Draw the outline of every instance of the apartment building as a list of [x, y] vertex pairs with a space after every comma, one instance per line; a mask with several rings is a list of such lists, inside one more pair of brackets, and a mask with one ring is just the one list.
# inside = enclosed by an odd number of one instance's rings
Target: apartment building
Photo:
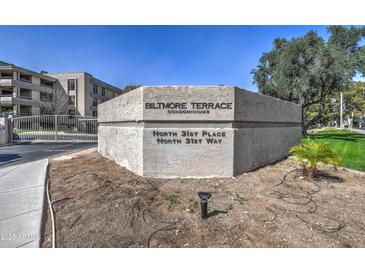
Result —
[[15, 65], [0, 61], [0, 112], [6, 113], [18, 116], [33, 115], [40, 115], [40, 92], [51, 93], [54, 91], [54, 86], [57, 79], [51, 77], [44, 74], [38, 73]]
[[15, 65], [0, 61], [0, 112], [11, 114], [14, 116], [39, 115], [45, 114], [40, 106], [46, 99], [48, 95], [57, 92], [63, 92], [68, 98], [68, 106], [64, 113], [72, 115], [76, 115], [97, 116], [97, 105], [121, 94], [122, 90], [100, 80], [85, 72], [71, 73], [62, 73], [48, 74], [35, 72]]
[[65, 73], [47, 74], [55, 79], [57, 79], [65, 91], [69, 98], [69, 114], [78, 115], [97, 116], [97, 105], [101, 103], [111, 99], [121, 94], [122, 90], [113, 86], [94, 77], [90, 74], [85, 72], [78, 72], [74, 73]]

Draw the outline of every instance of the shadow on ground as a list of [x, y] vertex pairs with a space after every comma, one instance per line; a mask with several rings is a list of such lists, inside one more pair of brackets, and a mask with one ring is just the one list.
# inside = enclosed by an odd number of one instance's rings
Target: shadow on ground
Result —
[[0, 154], [0, 166], [2, 166], [8, 164], [8, 163], [17, 161], [22, 157], [18, 154]]
[[309, 137], [310, 139], [315, 140], [328, 139], [335, 140], [339, 140], [353, 142], [365, 142], [365, 135], [362, 135], [358, 133], [342, 132], [338, 133], [340, 132], [330, 133], [324, 133], [310, 134]]

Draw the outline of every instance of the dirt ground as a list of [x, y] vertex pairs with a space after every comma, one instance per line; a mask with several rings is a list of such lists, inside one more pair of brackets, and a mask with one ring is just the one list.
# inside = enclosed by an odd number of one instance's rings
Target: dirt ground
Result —
[[[138, 176], [107, 159], [103, 158], [94, 150], [71, 156], [65, 156], [51, 161], [49, 173], [51, 193], [56, 222], [56, 247], [365, 247], [365, 174], [354, 173], [341, 169], [336, 170], [330, 167], [322, 167], [323, 172], [318, 178], [309, 180], [302, 177], [295, 160], [290, 158], [283, 161], [234, 178], [194, 179], [148, 179]], [[201, 220], [198, 191], [208, 191], [213, 193], [209, 203], [210, 217], [206, 220]], [[51, 237], [50, 214], [46, 213], [42, 247], [51, 247]]]

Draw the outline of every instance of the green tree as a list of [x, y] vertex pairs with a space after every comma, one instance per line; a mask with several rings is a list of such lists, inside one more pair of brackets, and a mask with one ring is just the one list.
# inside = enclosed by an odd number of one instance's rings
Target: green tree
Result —
[[272, 50], [263, 54], [259, 61], [259, 65], [252, 71], [254, 82], [258, 87], [260, 93], [297, 103], [302, 106], [302, 123], [303, 133], [306, 134], [307, 129], [323, 119], [325, 112], [326, 103], [331, 97], [335, 97], [337, 93], [346, 89], [351, 85], [354, 75], [359, 72], [365, 75], [365, 45], [360, 46], [361, 39], [365, 37], [365, 27], [359, 28], [354, 27], [332, 26], [328, 28], [329, 36], [327, 42], [314, 31], [310, 31], [302, 37], [296, 38], [289, 40], [280, 38], [274, 39], [274, 45]]
[[122, 94], [126, 93], [130, 91], [138, 88], [142, 86], [141, 85], [133, 84], [129, 84], [125, 86], [122, 90]]
[[363, 116], [365, 113], [365, 83], [361, 82], [356, 82], [347, 90], [343, 92], [343, 96], [344, 112], [345, 117], [351, 117], [352, 115], [357, 116]]
[[[348, 89], [343, 91], [343, 111], [344, 118], [361, 117], [365, 115], [365, 82], [354, 82]], [[337, 120], [339, 120], [340, 100], [340, 95], [338, 92], [336, 95], [326, 99], [325, 102], [324, 112], [322, 120], [325, 123]], [[317, 115], [318, 104], [315, 104], [307, 109], [306, 114], [313, 115], [311, 116]]]

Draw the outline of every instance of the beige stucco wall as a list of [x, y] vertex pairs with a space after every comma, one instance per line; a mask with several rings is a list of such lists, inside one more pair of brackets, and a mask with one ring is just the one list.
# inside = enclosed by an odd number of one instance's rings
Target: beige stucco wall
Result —
[[[71, 95], [75, 96], [75, 100], [76, 114], [83, 115], [85, 115], [85, 107], [84, 100], [85, 96], [84, 92], [85, 88], [85, 73], [64, 73], [60, 74], [48, 74], [48, 75], [57, 79], [65, 91], [67, 95]], [[68, 91], [68, 79], [76, 79], [76, 90], [72, 91]]]
[[98, 139], [105, 140], [99, 143], [98, 147], [98, 151], [104, 156], [116, 162], [120, 165], [140, 175], [143, 175], [143, 129], [136, 127], [121, 127], [109, 125], [101, 125], [98, 129]]
[[[288, 155], [289, 148], [300, 142], [301, 132], [301, 111], [300, 106], [255, 93], [244, 91], [234, 87], [208, 86], [152, 86], [139, 88], [100, 105], [98, 120], [100, 124], [99, 129], [98, 149], [101, 154], [115, 160], [119, 164], [143, 176], [162, 177], [227, 177], [239, 174], [279, 160]], [[204, 113], [196, 112], [198, 108], [197, 104], [205, 105], [209, 111]], [[171, 111], [170, 104], [178, 104], [181, 108], [176, 111]], [[133, 134], [138, 131], [138, 136]]]
[[[52, 74], [48, 74], [52, 77], [56, 78], [60, 83], [68, 94], [76, 96], [76, 107], [77, 109], [76, 114], [90, 116], [93, 114], [93, 111], [97, 111], [97, 107], [93, 107], [93, 101], [95, 97], [98, 101], [98, 104], [113, 98], [113, 93], [111, 88], [105, 83], [95, 78], [90, 74], [83, 72], [78, 72], [76, 73], [68, 73]], [[76, 79], [77, 83], [76, 87], [76, 91], [67, 91], [67, 79]], [[94, 95], [92, 89], [92, 83], [96, 83], [98, 87], [98, 95]], [[104, 97], [101, 96], [102, 92], [102, 87], [105, 87], [106, 91], [106, 96]], [[121, 90], [117, 89], [116, 92], [121, 92]]]

